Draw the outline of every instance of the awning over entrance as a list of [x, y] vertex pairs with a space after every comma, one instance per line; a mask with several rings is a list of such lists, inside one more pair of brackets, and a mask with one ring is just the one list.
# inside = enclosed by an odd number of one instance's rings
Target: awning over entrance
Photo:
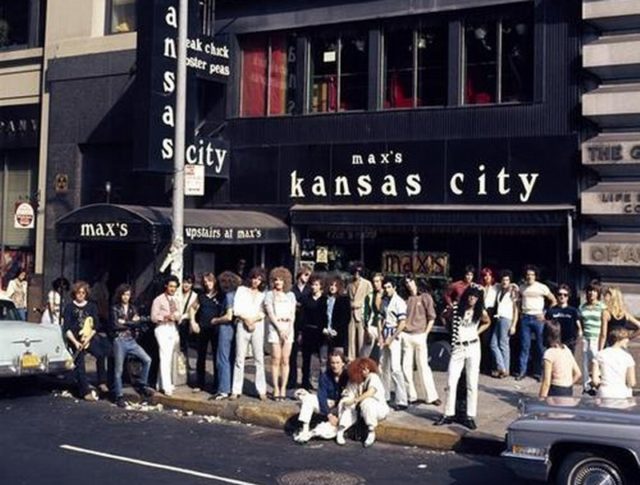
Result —
[[[170, 240], [172, 228], [171, 208], [108, 204], [94, 204], [79, 208], [60, 218], [55, 224], [57, 240], [63, 242], [129, 242], [154, 244]], [[285, 243], [289, 242], [289, 228], [284, 222], [268, 214], [254, 211], [214, 209], [184, 209], [185, 242], [189, 244], [264, 244]]]
[[547, 205], [525, 206], [516, 205], [494, 206], [470, 205], [413, 205], [409, 206], [387, 205], [349, 205], [339, 206], [317, 205], [294, 205], [291, 210], [292, 224], [305, 225], [321, 225], [325, 224], [351, 226], [445, 226], [486, 227], [563, 227], [567, 225], [567, 215], [576, 209], [573, 205]]

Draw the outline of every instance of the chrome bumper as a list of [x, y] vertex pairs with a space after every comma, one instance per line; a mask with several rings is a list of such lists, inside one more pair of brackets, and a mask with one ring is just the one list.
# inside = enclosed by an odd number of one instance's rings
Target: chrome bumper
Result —
[[548, 480], [551, 468], [551, 463], [547, 457], [534, 457], [516, 454], [505, 451], [501, 455], [508, 467], [518, 476], [525, 479], [545, 482]]
[[19, 364], [0, 365], [0, 377], [14, 377], [34, 375], [59, 374], [70, 371], [72, 369], [67, 366], [67, 361], [63, 360], [61, 361], [50, 361], [45, 364], [44, 363], [37, 367], [29, 368], [22, 368]]

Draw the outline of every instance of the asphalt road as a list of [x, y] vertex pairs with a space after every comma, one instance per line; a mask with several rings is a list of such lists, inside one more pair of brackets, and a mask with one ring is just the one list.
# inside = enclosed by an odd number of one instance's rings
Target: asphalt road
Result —
[[209, 423], [198, 417], [179, 416], [170, 412], [147, 412], [122, 410], [107, 402], [89, 403], [58, 396], [40, 382], [35, 389], [29, 384], [0, 385], [0, 485], [52, 484], [79, 485], [209, 484], [234, 483], [238, 485], [271, 484], [293, 485], [298, 484], [330, 485], [415, 483], [448, 484], [520, 483], [502, 464], [499, 458], [476, 455], [467, 456], [377, 443], [373, 448], [364, 449], [360, 443], [350, 442], [342, 448], [331, 442], [313, 442], [304, 446], [297, 445], [283, 432], [234, 423]]

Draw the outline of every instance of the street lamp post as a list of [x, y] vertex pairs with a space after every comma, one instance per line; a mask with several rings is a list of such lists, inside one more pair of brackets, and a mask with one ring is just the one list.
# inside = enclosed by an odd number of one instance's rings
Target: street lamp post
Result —
[[184, 221], [184, 177], [185, 153], [186, 105], [186, 69], [188, 14], [188, 0], [179, 0], [178, 26], [176, 98], [175, 127], [173, 197], [172, 207], [173, 225], [173, 237], [171, 249], [173, 253], [171, 271], [181, 282], [183, 277]]

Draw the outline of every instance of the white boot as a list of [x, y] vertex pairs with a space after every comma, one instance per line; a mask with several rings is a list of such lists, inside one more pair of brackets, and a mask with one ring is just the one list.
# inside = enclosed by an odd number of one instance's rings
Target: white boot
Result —
[[368, 433], [367, 437], [362, 445], [366, 448], [371, 447], [374, 443], [376, 438], [374, 429], [370, 428], [368, 432]]
[[346, 441], [344, 437], [344, 431], [343, 429], [339, 429], [336, 435], [336, 443], [341, 446], [346, 444]]

